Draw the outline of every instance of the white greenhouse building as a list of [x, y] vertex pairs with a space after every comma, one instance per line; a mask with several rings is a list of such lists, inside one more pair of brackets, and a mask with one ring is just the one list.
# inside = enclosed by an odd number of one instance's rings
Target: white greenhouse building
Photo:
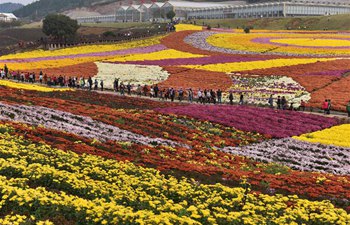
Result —
[[123, 6], [117, 7], [115, 15], [96, 16], [86, 17], [77, 17], [78, 23], [123, 22], [139, 22], [162, 21], [166, 21], [166, 14], [170, 11], [174, 11], [176, 15], [174, 19], [211, 19], [234, 18], [251, 18], [274, 17], [312, 16], [330, 15], [350, 13], [350, 0], [295, 0], [275, 1], [271, 2], [262, 0], [254, 4], [247, 4], [247, 1], [232, 1], [227, 3], [201, 2], [173, 1], [168, 1], [163, 3], [155, 2], [151, 4], [147, 4]]

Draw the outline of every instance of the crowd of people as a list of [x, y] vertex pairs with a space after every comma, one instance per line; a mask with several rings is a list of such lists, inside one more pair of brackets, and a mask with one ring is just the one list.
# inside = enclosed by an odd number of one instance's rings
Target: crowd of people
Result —
[[[212, 89], [201, 89], [195, 90], [191, 88], [185, 89], [181, 88], [177, 89], [171, 87], [169, 88], [160, 88], [157, 84], [149, 86], [148, 84], [142, 85], [141, 84], [135, 85], [122, 82], [119, 78], [115, 78], [113, 85], [113, 91], [122, 95], [130, 95], [134, 94], [138, 96], [146, 96], [164, 101], [171, 101], [178, 100], [179, 102], [186, 101], [190, 103], [196, 102], [200, 104], [220, 104], [224, 103], [223, 99], [225, 95], [221, 89], [214, 90]], [[74, 88], [91, 91], [96, 90], [104, 91], [105, 89], [103, 80], [90, 77], [86, 79], [83, 77], [78, 78], [76, 77], [66, 77], [61, 75], [52, 77], [48, 76], [41, 71], [40, 71], [38, 76], [34, 73], [14, 72], [10, 72], [6, 64], [3, 69], [0, 70], [0, 75], [2, 79], [13, 79], [22, 82], [36, 83], [36, 82], [50, 86], [56, 86]], [[267, 101], [269, 107], [278, 109], [279, 110], [296, 110], [305, 111], [306, 105], [305, 101], [301, 100], [299, 107], [295, 108], [293, 102], [288, 103], [288, 102], [285, 96], [278, 96], [276, 98], [271, 94]], [[230, 91], [227, 94], [227, 103], [232, 105], [234, 102], [240, 105], [247, 104], [245, 93], [241, 92], [239, 93], [239, 97], [235, 102], [235, 96], [237, 93]], [[330, 113], [332, 107], [330, 99], [326, 99], [322, 106], [325, 115]], [[349, 118], [350, 116], [350, 100], [346, 108]]]

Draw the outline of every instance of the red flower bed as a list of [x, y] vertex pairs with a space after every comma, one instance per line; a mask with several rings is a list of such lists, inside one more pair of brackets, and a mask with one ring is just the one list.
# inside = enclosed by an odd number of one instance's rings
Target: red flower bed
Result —
[[81, 103], [93, 104], [96, 105], [107, 106], [114, 109], [149, 109], [167, 107], [179, 105], [177, 103], [165, 102], [159, 102], [148, 99], [135, 98], [133, 97], [116, 95], [108, 94], [109, 93], [102, 94], [95, 92], [82, 91], [78, 90], [73, 92], [28, 92], [28, 96], [34, 96], [59, 99], [73, 101], [77, 101]]
[[[66, 78], [73, 77], [81, 77], [88, 78], [89, 76], [93, 76], [97, 75], [98, 71], [98, 69], [95, 63], [91, 62], [87, 63], [86, 63], [68, 66], [55, 68], [48, 68], [42, 69], [42, 72], [48, 76], [48, 77], [52, 77], [56, 76], [57, 77], [61, 75], [68, 77]], [[35, 70], [27, 71], [22, 71], [25, 72], [34, 72], [38, 75], [40, 73], [40, 69], [33, 69]]]
[[232, 185], [237, 185], [243, 176], [247, 177], [249, 182], [253, 185], [253, 190], [267, 192], [273, 190], [278, 193], [297, 194], [303, 197], [314, 199], [330, 199], [338, 206], [346, 208], [342, 199], [346, 199], [350, 198], [350, 177], [334, 175], [322, 174], [321, 176], [326, 178], [326, 181], [322, 183], [317, 182], [317, 177], [321, 175], [315, 173], [294, 171], [289, 169], [283, 170], [283, 174], [278, 174], [277, 171], [271, 173], [271, 164], [257, 163], [243, 157], [235, 156], [219, 151], [214, 151], [208, 148], [196, 147], [192, 149], [159, 147], [136, 145], [124, 146], [116, 142], [94, 143], [88, 139], [71, 134], [48, 129], [40, 127], [30, 128], [17, 123], [8, 123], [14, 128], [13, 135], [18, 135], [23, 136], [27, 139], [37, 143], [44, 142], [54, 147], [64, 150], [71, 150], [81, 154], [86, 153], [119, 160], [127, 160], [143, 166], [151, 166], [167, 173], [177, 170], [188, 175], [197, 177], [200, 173], [204, 182], [219, 182]]
[[222, 53], [218, 53], [202, 50], [196, 48], [184, 42], [184, 40], [187, 36], [196, 32], [199, 32], [197, 31], [182, 31], [180, 32], [176, 32], [169, 35], [165, 37], [161, 40], [161, 43], [170, 49], [174, 49], [180, 51], [189, 52], [194, 54], [213, 55], [218, 55], [218, 54], [222, 55]]
[[[38, 92], [23, 92], [5, 88], [0, 94], [0, 96], [7, 96], [4, 102], [26, 104], [41, 106], [69, 112], [78, 115], [88, 116], [96, 120], [128, 130], [132, 132], [146, 136], [153, 137], [165, 138], [193, 146], [218, 146], [223, 140], [227, 146], [235, 146], [243, 142], [249, 143], [258, 141], [264, 138], [260, 135], [251, 134], [247, 135], [245, 133], [237, 134], [238, 139], [233, 139], [231, 136], [235, 129], [228, 129], [221, 127], [223, 131], [220, 135], [214, 135], [201, 130], [195, 129], [194, 125], [188, 125], [181, 123], [175, 118], [168, 116], [163, 116], [156, 112], [152, 111], [126, 110], [114, 109], [108, 106], [107, 100], [105, 105], [90, 104], [77, 101], [72, 98], [68, 100], [55, 97], [64, 96], [64, 93], [54, 93], [46, 95]], [[90, 92], [86, 92], [85, 95], [93, 94]]]
[[164, 67], [164, 69], [168, 71], [171, 75], [168, 79], [160, 83], [159, 85], [166, 88], [171, 87], [178, 89], [179, 88], [186, 88], [184, 89], [190, 88], [194, 91], [198, 90], [198, 88], [205, 89], [209, 89], [218, 90], [216, 89], [226, 90], [232, 85], [232, 81], [228, 75], [224, 73], [218, 72], [214, 72], [203, 70], [192, 69], [176, 67]]

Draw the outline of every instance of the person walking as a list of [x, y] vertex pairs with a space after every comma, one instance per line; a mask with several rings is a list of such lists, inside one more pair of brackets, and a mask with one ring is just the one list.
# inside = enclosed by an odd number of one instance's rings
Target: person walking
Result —
[[277, 101], [277, 109], [282, 109], [281, 104], [282, 106], [281, 102], [281, 98], [282, 97], [278, 96]]
[[282, 96], [281, 103], [282, 109], [285, 110], [287, 109], [287, 101], [285, 97], [286, 96]]
[[328, 103], [327, 114], [330, 114], [331, 108], [332, 104], [331, 106], [331, 99], [328, 99]]
[[132, 87], [130, 83], [128, 83], [127, 86], [127, 91], [128, 95], [131, 95], [131, 89]]
[[268, 100], [269, 107], [272, 109], [274, 108], [273, 103], [273, 95], [271, 94]]
[[92, 86], [93, 82], [91, 77], [89, 75], [88, 81], [89, 87], [89, 91], [93, 90], [92, 89]]
[[201, 89], [198, 89], [197, 96], [197, 101], [200, 103], [202, 103], [202, 94]]
[[350, 116], [350, 101], [349, 101], [346, 107], [348, 115], [349, 118]]
[[158, 97], [159, 89], [158, 85], [156, 84], [153, 89], [154, 89], [154, 97], [157, 98]]
[[95, 77], [94, 86], [94, 90], [98, 90], [98, 81]]
[[39, 79], [40, 84], [42, 84], [43, 80], [43, 72], [41, 71], [40, 70]]
[[125, 94], [125, 86], [123, 82], [121, 82], [119, 87], [120, 93], [120, 94], [124, 96]]
[[138, 96], [141, 97], [142, 93], [142, 89], [140, 84], [138, 84], [136, 91]]
[[243, 93], [240, 93], [240, 96], [239, 105], [243, 105], [244, 103], [244, 97]]
[[184, 95], [184, 93], [181, 87], [178, 92], [178, 98], [180, 102], [182, 102]]
[[322, 109], [324, 110], [324, 114], [327, 114], [328, 108], [328, 101], [326, 98], [322, 105]]
[[217, 94], [217, 100], [218, 104], [221, 104], [222, 102], [222, 93], [221, 89], [218, 89]]
[[211, 96], [211, 91], [209, 90], [207, 90], [206, 95], [207, 102], [210, 104]]
[[191, 104], [193, 100], [193, 92], [191, 88], [188, 90], [188, 100]]
[[103, 80], [100, 81], [101, 90], [102, 92], [104, 88], [104, 84]]
[[114, 87], [114, 91], [117, 92], [118, 92], [119, 86], [119, 78], [115, 78], [113, 85]]
[[233, 93], [231, 90], [229, 93], [229, 97], [230, 105], [233, 105]]
[[174, 101], [175, 95], [175, 91], [172, 87], [170, 90], [170, 96], [172, 103]]
[[212, 90], [210, 90], [211, 96], [211, 98], [214, 104], [216, 104], [216, 92]]

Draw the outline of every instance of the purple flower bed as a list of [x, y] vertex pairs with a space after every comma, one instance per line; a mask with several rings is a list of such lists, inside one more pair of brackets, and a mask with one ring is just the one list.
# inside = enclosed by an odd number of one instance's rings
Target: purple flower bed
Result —
[[98, 52], [81, 54], [69, 55], [56, 56], [44, 57], [22, 59], [20, 59], [0, 60], [0, 63], [13, 63], [30, 62], [34, 62], [50, 60], [69, 59], [81, 58], [86, 57], [97, 57], [110, 56], [117, 55], [136, 54], [149, 53], [163, 50], [168, 49], [163, 45], [159, 44], [157, 45], [135, 48], [120, 50], [111, 51], [103, 52]]
[[192, 117], [197, 119], [204, 120], [236, 128], [237, 129], [245, 131], [256, 132], [263, 134], [270, 135], [275, 138], [284, 138], [315, 131], [330, 127], [338, 123], [337, 119], [333, 118], [328, 118], [321, 116], [291, 111], [273, 110], [273, 109], [244, 106], [214, 105], [190, 105], [186, 106], [180, 106], [156, 109], [160, 113], [183, 115]]
[[198, 58], [181, 58], [173, 59], [155, 60], [133, 61], [128, 61], [123, 63], [127, 64], [131, 64], [152, 65], [167, 66], [188, 65], [201, 65], [214, 64], [221, 63], [240, 62], [244, 62], [260, 60], [258, 61], [267, 60], [269, 59], [267, 58], [264, 59], [260, 57], [248, 57], [244, 58], [239, 56], [215, 55], [213, 56], [204, 57]]

